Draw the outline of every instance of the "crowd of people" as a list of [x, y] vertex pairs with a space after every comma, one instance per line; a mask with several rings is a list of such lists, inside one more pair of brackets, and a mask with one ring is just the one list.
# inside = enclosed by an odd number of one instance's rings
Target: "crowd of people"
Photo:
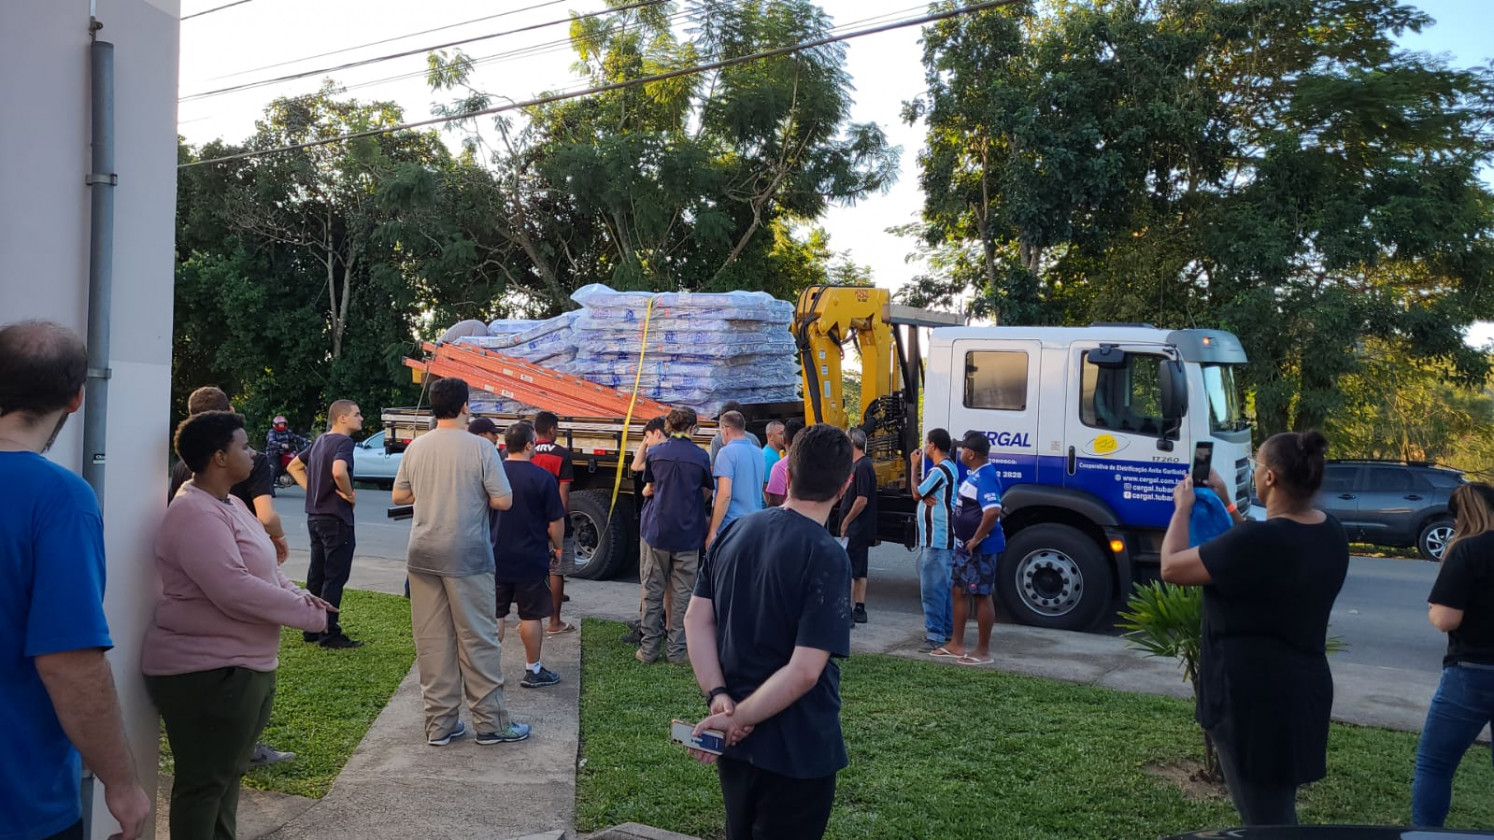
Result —
[[[875, 540], [876, 480], [864, 434], [823, 425], [773, 424], [760, 447], [739, 406], [726, 406], [711, 448], [695, 444], [697, 416], [685, 407], [649, 421], [633, 464], [642, 484], [639, 661], [690, 663], [709, 712], [695, 730], [722, 732], [725, 749], [693, 754], [717, 767], [730, 837], [821, 837], [830, 817], [837, 774], [848, 762], [840, 721], [839, 659], [849, 655], [853, 626], [866, 620], [867, 550]], [[329, 430], [293, 458], [288, 471], [305, 487], [311, 560], [304, 589], [284, 575], [285, 531], [269, 500], [273, 467], [250, 445], [245, 423], [216, 387], [197, 390], [174, 436], [173, 492], [154, 547], [161, 586], [144, 644], [140, 670], [176, 759], [170, 822], [172, 840], [234, 837], [240, 778], [260, 756], [287, 756], [259, 742], [273, 705], [281, 627], [298, 628], [306, 641], [335, 652], [360, 646], [344, 630], [341, 601], [355, 550], [351, 436], [363, 423], [358, 405], [340, 400], [328, 409]], [[102, 518], [93, 492], [79, 477], [42, 457], [82, 401], [88, 354], [77, 335], [52, 323], [28, 322], [0, 327], [0, 477], [0, 713], [14, 723], [12, 745], [0, 758], [0, 838], [82, 838], [78, 790], [81, 761], [92, 770], [125, 840], [138, 837], [152, 808], [137, 776], [106, 654], [112, 644], [102, 605], [105, 573]], [[499, 430], [488, 418], [471, 418], [466, 382], [443, 377], [429, 387], [435, 428], [409, 445], [394, 482], [393, 501], [414, 507], [408, 550], [409, 594], [427, 743], [440, 748], [468, 734], [460, 712], [465, 702], [477, 744], [521, 742], [532, 730], [509, 715], [499, 657], [507, 615], [516, 609], [525, 664], [521, 687], [541, 689], [563, 679], [541, 660], [545, 640], [575, 630], [560, 618], [564, 576], [574, 571], [575, 540], [567, 525], [572, 455], [557, 442], [558, 419], [545, 413]], [[1328, 618], [1349, 567], [1348, 543], [1338, 522], [1314, 507], [1329, 441], [1310, 431], [1272, 436], [1255, 452], [1254, 489], [1266, 508], [1264, 521], [1247, 521], [1231, 503], [1224, 533], [1196, 544], [1190, 526], [1201, 489], [1185, 478], [1174, 491], [1175, 512], [1161, 545], [1163, 579], [1203, 590], [1203, 642], [1196, 715], [1217, 748], [1230, 794], [1245, 824], [1295, 824], [1297, 788], [1325, 776], [1333, 686], [1326, 655]], [[971, 666], [991, 662], [994, 580], [1004, 547], [1001, 493], [984, 433], [930, 429], [922, 451], [911, 456], [926, 653]], [[1494, 710], [1494, 488], [1473, 482], [1452, 494], [1456, 528], [1429, 599], [1429, 620], [1449, 637], [1442, 678], [1422, 732], [1412, 787], [1412, 822], [1440, 826], [1449, 808], [1453, 771]], [[1214, 473], [1208, 491], [1227, 501], [1232, 490]], [[964, 635], [973, 608], [978, 636], [972, 648]]]

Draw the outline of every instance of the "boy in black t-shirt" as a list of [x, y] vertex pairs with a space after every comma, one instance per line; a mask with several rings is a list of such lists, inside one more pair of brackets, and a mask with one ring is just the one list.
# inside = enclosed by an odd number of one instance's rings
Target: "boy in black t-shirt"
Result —
[[820, 838], [828, 824], [838, 771], [848, 763], [840, 722], [839, 667], [831, 658], [849, 656], [851, 617], [851, 573], [849, 557], [823, 525], [851, 481], [852, 445], [845, 432], [827, 425], [815, 425], [801, 432], [790, 451], [788, 499], [783, 506], [746, 515], [724, 528], [702, 562], [685, 620], [689, 658], [712, 713], [694, 729], [725, 732], [727, 746], [722, 756], [693, 752], [704, 763], [716, 762], [725, 804], [728, 837]]
[[551, 615], [553, 608], [548, 581], [552, 558], [562, 550], [565, 513], [555, 476], [532, 462], [536, 437], [535, 428], [521, 421], [508, 427], [504, 437], [509, 456], [502, 463], [513, 494], [512, 506], [499, 516], [499, 530], [494, 542], [497, 613], [501, 625], [513, 604], [517, 605], [520, 622], [520, 633], [526, 653], [526, 671], [520, 687], [535, 688], [557, 684], [561, 677], [542, 666], [541, 651], [545, 635], [541, 622]]

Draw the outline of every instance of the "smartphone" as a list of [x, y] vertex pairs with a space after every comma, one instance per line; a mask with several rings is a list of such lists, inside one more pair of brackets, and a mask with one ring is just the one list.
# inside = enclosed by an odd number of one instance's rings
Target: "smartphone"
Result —
[[721, 755], [725, 747], [724, 733], [712, 730], [708, 730], [697, 736], [693, 735], [694, 724], [676, 719], [671, 724], [671, 736], [674, 741], [689, 747], [717, 755]]
[[1193, 484], [1197, 487], [1204, 487], [1208, 486], [1211, 473], [1211, 467], [1213, 447], [1213, 442], [1201, 442], [1196, 445], [1191, 473]]

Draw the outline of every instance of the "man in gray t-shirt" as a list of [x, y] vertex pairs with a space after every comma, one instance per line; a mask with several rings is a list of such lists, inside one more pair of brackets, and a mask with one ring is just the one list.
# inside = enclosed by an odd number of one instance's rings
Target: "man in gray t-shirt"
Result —
[[409, 571], [432, 575], [458, 577], [494, 573], [489, 511], [507, 509], [490, 504], [491, 499], [509, 497], [511, 490], [495, 446], [463, 429], [437, 428], [417, 438], [408, 448], [401, 461], [394, 488], [409, 487], [416, 498], [407, 554]]
[[497, 622], [493, 555], [489, 527], [489, 511], [509, 509], [512, 499], [510, 485], [492, 444], [468, 431], [468, 384], [454, 377], [433, 381], [428, 395], [437, 426], [411, 443], [402, 457], [393, 488], [393, 504], [415, 506], [407, 556], [413, 630], [426, 719], [426, 738], [432, 746], [443, 746], [467, 733], [458, 713], [464, 693], [468, 698], [478, 744], [492, 744], [527, 739], [531, 727], [510, 720], [504, 701]]

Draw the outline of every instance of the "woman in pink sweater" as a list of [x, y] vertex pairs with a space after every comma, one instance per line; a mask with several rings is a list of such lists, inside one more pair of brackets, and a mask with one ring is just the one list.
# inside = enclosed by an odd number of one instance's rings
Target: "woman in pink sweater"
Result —
[[170, 840], [209, 840], [234, 837], [240, 780], [272, 709], [281, 625], [312, 632], [324, 630], [330, 605], [294, 585], [279, 570], [274, 546], [253, 513], [228, 490], [249, 475], [254, 460], [241, 415], [213, 410], [189, 417], [177, 428], [174, 449], [193, 474], [168, 509], [155, 544], [162, 585], [153, 620], [146, 632], [142, 663], [149, 694], [162, 715], [175, 760], [176, 773], [171, 796]]

